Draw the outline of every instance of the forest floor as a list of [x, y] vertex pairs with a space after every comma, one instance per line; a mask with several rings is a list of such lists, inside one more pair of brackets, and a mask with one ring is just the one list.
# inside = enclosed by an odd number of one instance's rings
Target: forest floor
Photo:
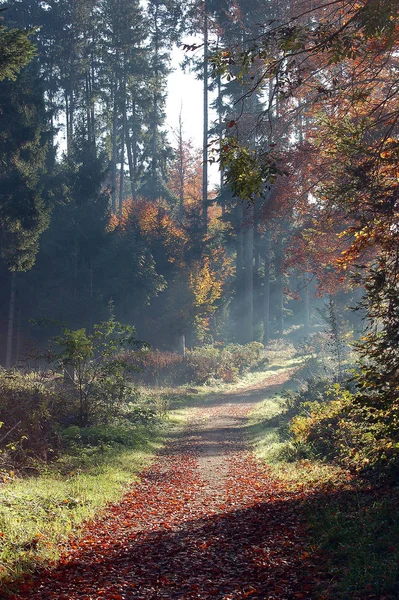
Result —
[[191, 407], [187, 427], [178, 430], [120, 502], [110, 505], [98, 520], [87, 523], [81, 536], [54, 567], [41, 571], [21, 585], [12, 600], [25, 598], [49, 600], [130, 599], [202, 599], [215, 598], [222, 600], [245, 598], [278, 600], [312, 598], [323, 571], [317, 551], [310, 547], [305, 524], [300, 515], [304, 492], [290, 488], [271, 475], [270, 469], [251, 452], [246, 434], [249, 414], [262, 400], [280, 390], [293, 371], [271, 373], [266, 379], [250, 386], [214, 395], [205, 404], [201, 401]]

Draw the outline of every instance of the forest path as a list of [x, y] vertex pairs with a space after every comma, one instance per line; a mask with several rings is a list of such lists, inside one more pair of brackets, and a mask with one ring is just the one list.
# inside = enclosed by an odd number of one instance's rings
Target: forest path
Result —
[[306, 545], [306, 536], [297, 515], [298, 494], [284, 490], [283, 486], [271, 478], [267, 467], [255, 459], [245, 442], [245, 429], [249, 412], [267, 395], [277, 391], [289, 376], [288, 372], [274, 375], [255, 388], [248, 388], [221, 395], [208, 403], [192, 409], [188, 427], [164, 447], [153, 464], [142, 473], [140, 483], [134, 485], [120, 503], [109, 506], [102, 518], [86, 525], [83, 536], [53, 569], [37, 575], [35, 581], [24, 584], [13, 600], [27, 598], [49, 600], [90, 600], [104, 598], [108, 600], [149, 599], [210, 599], [226, 600], [243, 598], [288, 600], [312, 597], [313, 566]]

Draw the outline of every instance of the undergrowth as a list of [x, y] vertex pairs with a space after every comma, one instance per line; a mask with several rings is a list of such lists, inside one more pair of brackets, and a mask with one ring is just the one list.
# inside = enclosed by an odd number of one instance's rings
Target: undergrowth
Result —
[[118, 501], [127, 487], [150, 462], [154, 453], [160, 446], [166, 433], [165, 429], [138, 425], [134, 427], [90, 428], [69, 430], [66, 434], [68, 450], [55, 462], [42, 468], [40, 475], [23, 478], [15, 478], [12, 472], [4, 477], [1, 491], [0, 510], [0, 581], [16, 580], [19, 576], [33, 571], [36, 566], [55, 561], [68, 544], [72, 532], [76, 535], [83, 522], [94, 517], [107, 503]]
[[[194, 387], [189, 383], [173, 387], [148, 386], [137, 389], [137, 402], [120, 407], [119, 418], [112, 422], [93, 424], [88, 427], [80, 427], [75, 424], [53, 429], [57, 442], [57, 451], [50, 461], [38, 456], [18, 468], [7, 465], [5, 448], [0, 476], [0, 583], [5, 584], [33, 571], [36, 567], [54, 562], [70, 543], [72, 536], [77, 537], [84, 522], [93, 518], [110, 502], [117, 502], [131, 483], [135, 481], [144, 467], [149, 464], [156, 451], [170, 434], [171, 428], [186, 421], [190, 408], [210, 401], [220, 393], [241, 387], [256, 386], [267, 377], [282, 369], [292, 368], [298, 364], [294, 349], [290, 346], [281, 360], [264, 360], [262, 369], [257, 358], [254, 363], [255, 372], [245, 367], [238, 382], [212, 378]], [[277, 350], [277, 346], [266, 350], [271, 357]], [[46, 388], [40, 384], [40, 391]], [[25, 392], [25, 382], [21, 389]]]
[[[266, 398], [250, 417], [248, 435], [258, 457], [267, 462], [270, 467], [272, 475], [294, 491], [303, 493], [303, 514], [309, 525], [309, 546], [321, 553], [325, 561], [325, 572], [321, 578], [319, 597], [324, 600], [397, 599], [399, 586], [399, 491], [397, 486], [360, 478], [354, 470], [350, 471], [333, 460], [323, 460], [321, 453], [315, 454], [310, 447], [290, 434], [291, 420], [298, 410], [292, 395], [284, 393]], [[323, 387], [315, 383], [313, 391], [316, 400]], [[291, 387], [295, 387], [295, 381], [291, 381]]]

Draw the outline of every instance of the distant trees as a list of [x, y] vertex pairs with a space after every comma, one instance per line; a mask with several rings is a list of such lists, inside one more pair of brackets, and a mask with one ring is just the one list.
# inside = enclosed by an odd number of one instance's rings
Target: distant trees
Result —
[[[251, 172], [277, 176], [280, 169], [265, 150], [280, 140], [291, 140], [293, 128], [285, 128], [287, 112], [280, 98], [271, 92], [250, 95], [251, 88], [261, 73], [261, 60], [255, 60], [241, 78], [237, 64], [230, 80], [217, 71], [229, 54], [229, 47], [243, 44], [248, 52], [254, 38], [261, 32], [260, 17], [267, 15], [271, 20], [287, 9], [284, 3], [270, 2], [194, 2], [187, 7], [177, 0], [151, 0], [145, 5], [135, 0], [12, 1], [3, 15], [10, 31], [16, 29], [21, 46], [33, 62], [22, 70], [15, 81], [4, 82], [4, 102], [12, 118], [3, 121], [3, 183], [0, 216], [2, 229], [0, 279], [10, 286], [9, 268], [28, 271], [13, 288], [13, 302], [0, 301], [2, 314], [14, 313], [11, 338], [17, 344], [8, 352], [7, 365], [12, 363], [26, 338], [43, 339], [29, 324], [30, 319], [48, 318], [63, 321], [72, 331], [105, 319], [109, 299], [114, 301], [116, 317], [126, 323], [140, 322], [139, 336], [161, 346], [175, 348], [184, 333], [189, 343], [225, 339], [247, 342], [281, 336], [286, 328], [285, 318], [300, 312], [303, 305], [286, 292], [296, 284], [287, 271], [289, 253], [303, 217], [295, 213], [296, 227], [286, 225], [293, 218], [292, 203], [284, 187], [256, 188], [255, 205], [237, 202], [233, 193], [244, 188]], [[195, 68], [204, 81], [204, 147], [196, 150], [185, 137], [181, 123], [175, 145], [168, 140], [165, 128], [165, 107], [171, 47], [187, 32], [199, 34], [204, 42], [204, 52]], [[222, 150], [221, 188], [215, 192], [208, 189], [205, 158], [209, 140]], [[216, 94], [217, 123], [206, 123], [211, 90]], [[223, 52], [220, 63], [210, 55], [214, 41]], [[258, 158], [267, 155], [266, 167], [257, 171]], [[270, 118], [259, 125], [258, 116], [266, 111]], [[307, 294], [307, 326], [308, 331], [311, 297]], [[291, 270], [301, 268], [303, 264], [291, 262]], [[21, 59], [12, 76], [26, 63]], [[28, 31], [36, 47], [28, 44]], [[18, 109], [22, 116], [17, 125]]]

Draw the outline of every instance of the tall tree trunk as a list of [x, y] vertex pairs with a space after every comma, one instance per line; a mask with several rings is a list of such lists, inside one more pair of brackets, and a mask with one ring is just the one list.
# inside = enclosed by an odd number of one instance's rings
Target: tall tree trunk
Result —
[[111, 188], [112, 208], [112, 212], [116, 215], [116, 211], [117, 187], [116, 183], [117, 173], [117, 94], [116, 90], [117, 86], [116, 80], [114, 83], [113, 106], [112, 138], [112, 148], [111, 171]]
[[67, 155], [70, 155], [72, 142], [71, 137], [70, 122], [69, 101], [67, 90], [65, 90], [64, 95], [65, 108], [66, 126], [66, 137]]
[[260, 254], [261, 250], [261, 237], [259, 229], [259, 217], [260, 203], [259, 201], [254, 204], [253, 210], [254, 214], [253, 234], [254, 238], [253, 243], [254, 260], [253, 285], [253, 300], [254, 322], [254, 339], [259, 340], [261, 336], [262, 320], [262, 304], [261, 281], [261, 275], [260, 271], [261, 267], [261, 258]]
[[[118, 211], [120, 215], [122, 212], [123, 205], [124, 185], [124, 178], [125, 156], [125, 118], [126, 110], [126, 96], [124, 92], [123, 101], [123, 108], [122, 115], [123, 113], [122, 123], [122, 127], [120, 145], [120, 166], [119, 189], [119, 202]], [[125, 93], [125, 87], [124, 90]]]
[[85, 78], [85, 90], [86, 110], [87, 132], [87, 138], [90, 145], [92, 144], [92, 136], [91, 115], [90, 104], [91, 104], [89, 84], [89, 75], [88, 71], [86, 71]]
[[182, 224], [184, 220], [184, 185], [185, 181], [184, 162], [183, 134], [182, 110], [181, 108], [179, 116], [178, 146], [179, 170], [179, 220]]
[[309, 281], [308, 274], [305, 274], [304, 281], [305, 288], [303, 293], [304, 299], [304, 336], [308, 338], [310, 331], [310, 298]]
[[93, 94], [93, 90], [95, 85], [95, 79], [94, 58], [92, 53], [91, 58], [91, 72], [89, 73], [90, 81], [89, 79], [90, 85], [90, 103], [91, 116], [92, 136], [92, 140], [93, 150], [97, 149], [96, 148], [96, 127], [95, 110], [95, 106]]
[[22, 336], [22, 313], [21, 304], [17, 296], [18, 311], [17, 316], [17, 322], [16, 341], [15, 358], [15, 362], [18, 363], [21, 354]]
[[151, 165], [153, 184], [157, 181], [158, 161], [158, 93], [160, 83], [159, 80], [159, 39], [160, 33], [158, 23], [159, 7], [158, 2], [155, 7], [155, 11], [154, 20], [155, 24], [154, 43], [154, 66], [155, 86], [155, 90], [153, 94], [153, 111], [152, 134], [152, 161]]
[[254, 237], [253, 214], [253, 205], [251, 204], [246, 212], [243, 236], [244, 254], [244, 340], [246, 344], [254, 340], [254, 336], [254, 251]]
[[6, 359], [5, 363], [6, 369], [10, 369], [13, 364], [13, 349], [14, 327], [15, 308], [16, 300], [16, 272], [14, 271], [11, 276], [10, 291], [9, 311], [8, 320], [7, 340], [6, 349]]
[[[126, 104], [125, 107], [125, 112], [124, 116], [125, 126], [126, 144], [128, 161], [129, 169], [129, 175], [132, 199], [134, 202], [136, 193], [136, 182], [134, 162], [132, 150], [132, 146], [133, 142], [130, 136], [129, 127], [127, 120], [126, 109]], [[135, 118], [135, 102], [133, 99], [132, 115], [133, 121], [133, 125]]]
[[244, 261], [243, 227], [243, 205], [238, 203], [235, 209], [236, 215], [236, 266], [235, 289], [235, 306], [236, 328], [235, 335], [237, 342], [242, 343], [245, 337], [244, 322], [244, 312], [243, 308], [244, 294], [244, 283], [243, 279]]
[[263, 292], [263, 343], [266, 347], [270, 341], [270, 281], [271, 259], [271, 253], [270, 232], [266, 230], [264, 242], [264, 269]]
[[202, 223], [204, 232], [207, 233], [208, 223], [208, 124], [209, 118], [208, 114], [209, 110], [208, 93], [208, 56], [209, 52], [208, 27], [207, 0], [204, 0], [203, 8], [204, 10], [204, 26], [203, 34], [204, 44], [203, 67], [203, 172], [202, 195]]
[[[221, 80], [220, 74], [217, 79], [218, 101], [218, 117], [219, 139], [219, 151], [221, 155], [222, 149], [223, 132], [222, 117], [222, 103]], [[220, 192], [221, 200], [222, 216], [224, 216], [226, 211], [225, 199], [223, 191], [224, 185], [224, 171], [220, 164]]]
[[282, 271], [283, 257], [283, 242], [282, 235], [280, 235], [277, 242], [276, 246], [275, 261], [275, 272], [277, 288], [277, 330], [279, 337], [283, 337], [284, 331], [284, 276]]

